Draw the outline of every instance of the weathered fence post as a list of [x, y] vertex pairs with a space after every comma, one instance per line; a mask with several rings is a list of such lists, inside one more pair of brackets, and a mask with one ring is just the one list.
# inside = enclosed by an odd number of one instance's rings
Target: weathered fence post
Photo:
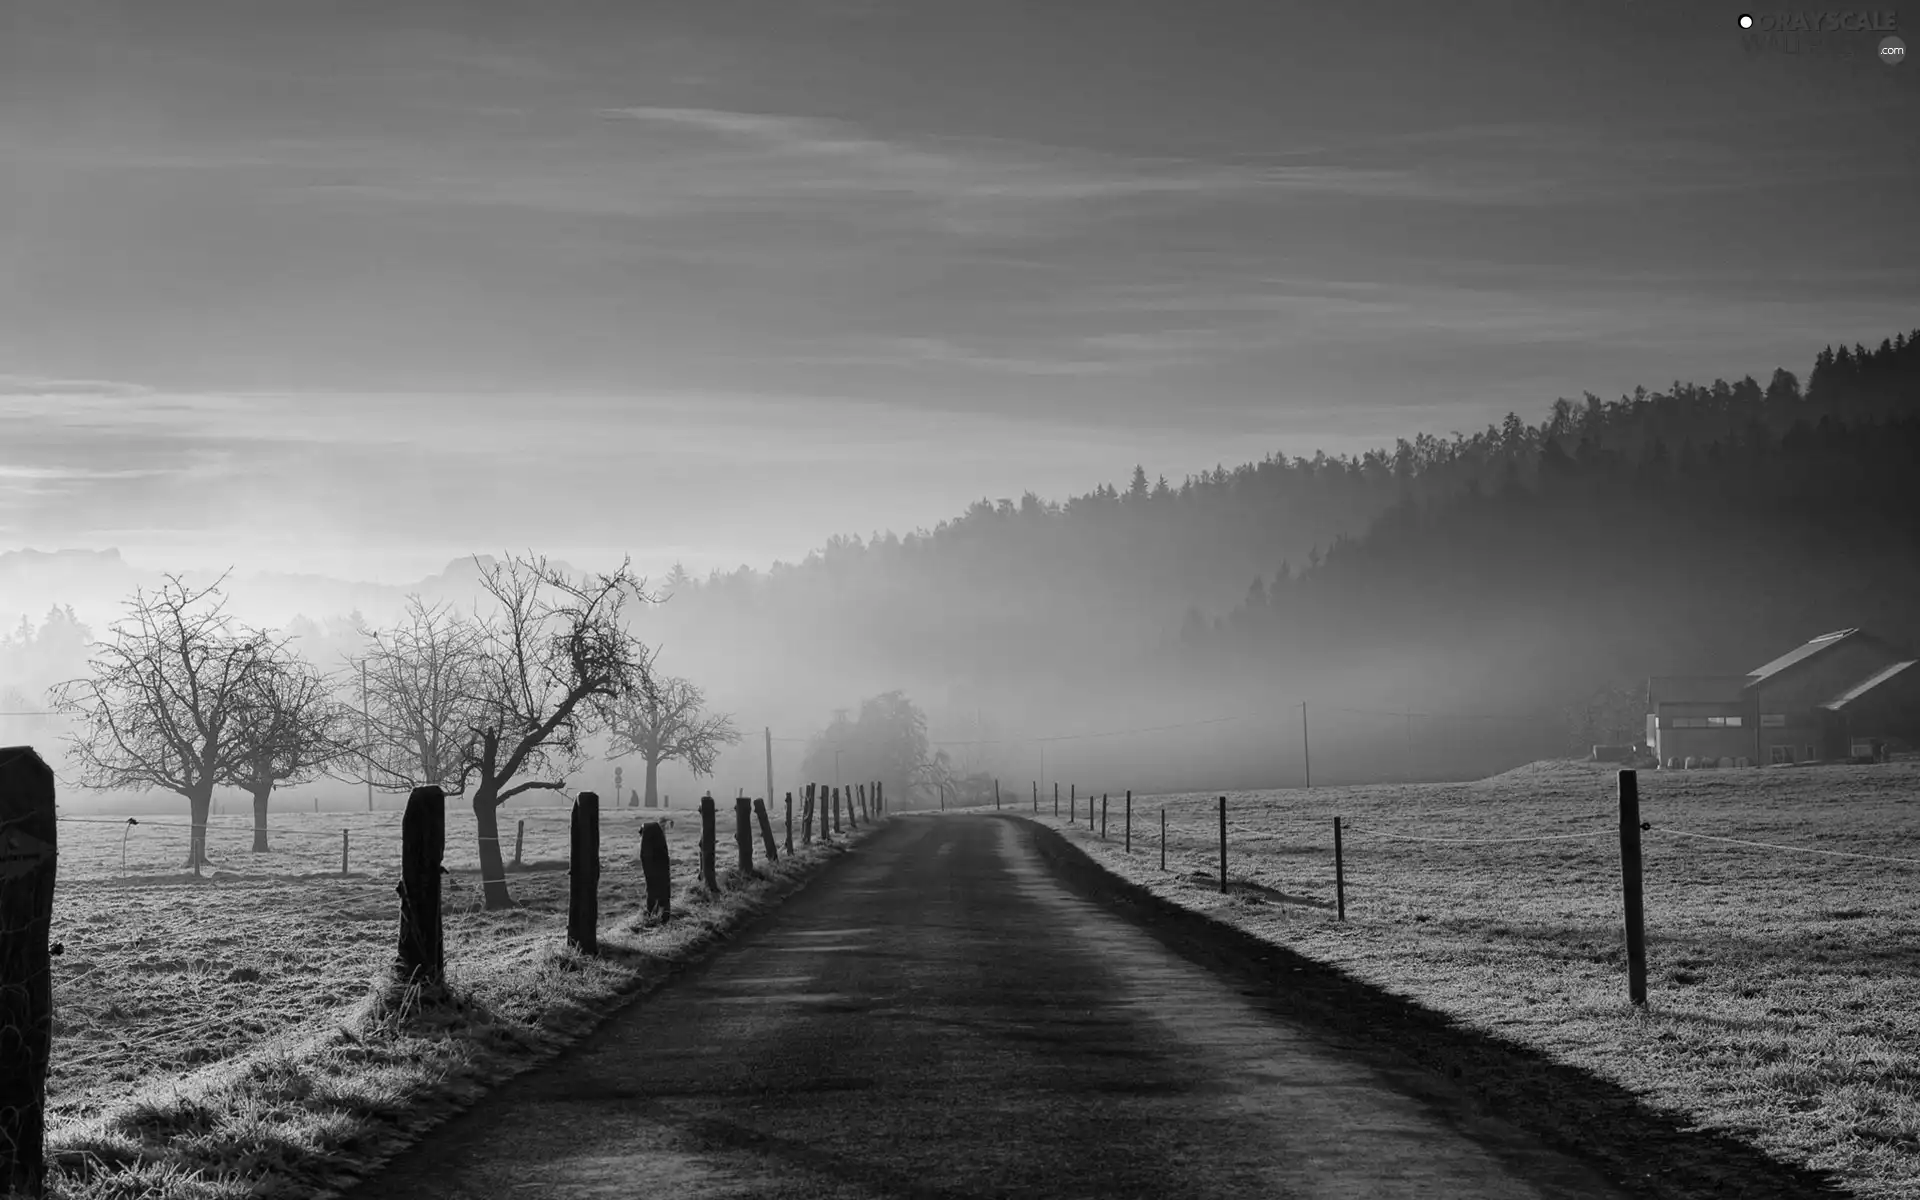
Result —
[[662, 820], [656, 819], [642, 823], [640, 857], [647, 897], [645, 915], [649, 916], [658, 911], [663, 923], [671, 920], [671, 863]]
[[849, 830], [858, 829], [858, 822], [856, 816], [856, 804], [855, 799], [856, 785], [846, 785], [846, 807], [847, 825]]
[[1336, 874], [1336, 897], [1337, 919], [1344, 921], [1345, 917], [1343, 853], [1342, 838], [1342, 819], [1336, 815], [1333, 825]]
[[867, 784], [862, 783], [858, 785], [858, 795], [861, 814], [863, 820], [871, 820], [871, 813], [868, 806]]
[[777, 862], [779, 855], [765, 801], [757, 798], [754, 802], [754, 809], [762, 837], [767, 858], [770, 863]]
[[1131, 840], [1131, 789], [1126, 791], [1124, 819], [1124, 851], [1130, 854]]
[[823, 841], [831, 841], [830, 818], [830, 811], [832, 796], [832, 790], [826, 785], [820, 784], [819, 809], [820, 835]]
[[397, 888], [401, 901], [401, 925], [394, 973], [399, 982], [437, 988], [444, 979], [444, 948], [441, 917], [442, 882], [445, 841], [445, 802], [443, 790], [435, 786], [414, 787], [409, 795], [402, 821], [402, 878]]
[[1164, 807], [1160, 811], [1160, 869], [1164, 871], [1166, 867], [1166, 811]]
[[349, 852], [349, 833], [348, 829], [343, 829], [341, 845], [341, 873], [343, 877], [348, 876]]
[[1069, 807], [1069, 824], [1077, 824], [1077, 785], [1070, 784]]
[[1102, 792], [1100, 815], [1100, 836], [1102, 840], [1106, 840], [1107, 832], [1108, 808], [1108, 794]]
[[1058, 786], [1057, 781], [1053, 784], [1053, 814], [1056, 820], [1059, 814], [1058, 793]]
[[875, 794], [881, 811], [885, 812], [883, 781], [875, 781]]
[[1001, 802], [999, 781], [995, 777], [994, 784], [995, 808], [998, 812], [1001, 807]]
[[837, 833], [841, 832], [841, 790], [840, 786], [835, 786], [831, 792], [833, 832]]
[[515, 849], [512, 865], [517, 866], [522, 865], [522, 855], [524, 838], [525, 820], [520, 818], [517, 822]]
[[1620, 839], [1625, 926], [1630, 1002], [1635, 1005], [1646, 1004], [1646, 978], [1641, 839], [1636, 770], [1626, 769], [1619, 772]]
[[702, 883], [709, 892], [718, 892], [715, 860], [717, 847], [716, 816], [717, 812], [716, 803], [709, 791], [698, 801], [702, 829], [700, 843], [700, 866]]
[[53, 771], [31, 747], [0, 747], [0, 1188], [36, 1199], [45, 1193], [45, 1090], [50, 1058], [53, 1022], [51, 956], [59, 951], [50, 944], [57, 861], [56, 802]]
[[1033, 781], [1032, 792], [1032, 801], [1033, 811], [1037, 816], [1038, 810], [1038, 804], [1037, 781]]
[[810, 783], [805, 786], [803, 794], [802, 829], [803, 845], [811, 845], [813, 838], [814, 795], [815, 785]]
[[739, 869], [744, 874], [752, 872], [752, 824], [753, 820], [752, 801], [743, 795], [736, 798], [735, 806], [736, 824], [735, 838], [739, 855]]
[[792, 791], [788, 791], [785, 795], [785, 850], [790, 857], [794, 852], [793, 835], [794, 800]]
[[597, 891], [601, 868], [599, 853], [599, 798], [597, 793], [589, 791], [578, 794], [572, 809], [570, 859], [570, 888], [567, 943], [588, 955], [597, 954]]
[[1228, 892], [1227, 859], [1227, 839], [1226, 796], [1222, 795], [1219, 799], [1219, 836], [1220, 858], [1220, 890], [1223, 895]]

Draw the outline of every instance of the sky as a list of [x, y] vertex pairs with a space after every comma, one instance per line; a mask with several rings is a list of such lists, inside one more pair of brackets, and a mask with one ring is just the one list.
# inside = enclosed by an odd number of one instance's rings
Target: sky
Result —
[[1744, 45], [1735, 4], [1642, 0], [1285, 3], [1280, 0], [564, 0], [300, 4], [270, 0], [9, 0], [0, 7], [0, 547], [114, 547], [146, 567], [294, 570], [400, 583], [467, 553], [533, 548], [588, 567], [631, 553], [643, 571], [793, 561], [833, 534], [928, 527], [980, 497], [1063, 496], [1126, 480], [1135, 462], [1170, 477], [1281, 453], [1342, 452], [1544, 412], [1554, 398], [1806, 367], [1825, 342], [1878, 340], [1920, 324], [1912, 213], [1920, 210], [1920, 65], [1873, 62], [1874, 33], [1833, 39], [1849, 57]]

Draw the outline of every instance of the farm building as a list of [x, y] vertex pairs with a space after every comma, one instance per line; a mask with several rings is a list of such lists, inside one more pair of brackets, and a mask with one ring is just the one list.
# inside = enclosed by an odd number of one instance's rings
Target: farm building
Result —
[[1744, 675], [1659, 677], [1649, 679], [1647, 729], [1649, 744], [1662, 764], [1684, 763], [1688, 759], [1749, 761], [1760, 764], [1839, 760], [1880, 756], [1889, 741], [1910, 742], [1920, 730], [1920, 664], [1912, 653], [1857, 628], [1823, 634]]

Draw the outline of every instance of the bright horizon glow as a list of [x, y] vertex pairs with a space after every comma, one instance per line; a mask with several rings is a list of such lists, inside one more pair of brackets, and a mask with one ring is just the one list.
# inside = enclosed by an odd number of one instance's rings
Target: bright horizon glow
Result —
[[1887, 250], [1920, 186], [1914, 71], [1746, 54], [1724, 12], [1396, 1], [1289, 9], [1251, 0], [1061, 6], [848, 3], [468, 5], [409, 0], [348, 20], [329, 10], [20, 0], [0, 64], [0, 546], [111, 548], [155, 569], [265, 569], [404, 582], [462, 555], [532, 548], [588, 566], [631, 553], [647, 573], [796, 561], [834, 535], [929, 528], [980, 498], [1063, 497], [1125, 482], [1135, 462], [1169, 478], [1264, 457], [1345, 453], [1545, 413], [1555, 398], [1806, 369], [1826, 342], [1875, 342], [1911, 325], [1920, 267]]

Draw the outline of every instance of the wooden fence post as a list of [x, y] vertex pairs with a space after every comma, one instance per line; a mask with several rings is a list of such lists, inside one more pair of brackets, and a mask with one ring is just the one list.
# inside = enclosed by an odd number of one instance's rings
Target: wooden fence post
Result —
[[886, 810], [884, 800], [883, 781], [875, 781], [876, 796], [880, 802], [880, 807], [883, 814]]
[[341, 847], [341, 873], [344, 878], [348, 875], [349, 853], [349, 833], [348, 829], [343, 829]]
[[1038, 804], [1037, 781], [1033, 781], [1032, 792], [1032, 799], [1033, 813], [1037, 815], [1038, 811]]
[[826, 785], [822, 784], [820, 788], [820, 805], [819, 809], [820, 829], [820, 836], [823, 841], [831, 841], [830, 820], [830, 811], [833, 794], [831, 789]]
[[1220, 890], [1223, 895], [1228, 893], [1227, 858], [1227, 827], [1226, 796], [1222, 795], [1219, 799], [1219, 837], [1220, 859]]
[[811, 845], [813, 840], [813, 826], [815, 785], [811, 783], [805, 785], [803, 796], [802, 825], [803, 845]]
[[766, 806], [764, 800], [755, 798], [754, 807], [768, 861], [772, 863], [778, 861], [778, 851]]
[[1001, 810], [1001, 802], [999, 781], [995, 777], [994, 784], [995, 806], [996, 811]]
[[37, 1199], [45, 1193], [45, 1095], [53, 1028], [51, 957], [61, 949], [50, 944], [57, 861], [56, 782], [50, 767], [28, 746], [0, 748], [0, 1189]]
[[597, 954], [597, 891], [601, 870], [599, 851], [599, 798], [596, 792], [579, 793], [572, 810], [570, 860], [570, 892], [567, 942], [585, 954]]
[[1124, 822], [1124, 851], [1130, 854], [1131, 838], [1131, 789], [1126, 791]]
[[1058, 786], [1057, 781], [1053, 784], [1053, 814], [1056, 820], [1059, 814], [1058, 795]]
[[841, 811], [841, 786], [835, 786], [832, 790], [832, 812], [834, 833], [842, 832]]
[[1619, 770], [1620, 840], [1629, 991], [1630, 1002], [1637, 1006], [1647, 1003], [1641, 841], [1636, 770]]
[[1166, 868], [1166, 811], [1164, 807], [1160, 811], [1160, 868], [1163, 872]]
[[517, 823], [515, 850], [512, 865], [517, 866], [522, 865], [522, 857], [525, 823], [525, 819], [519, 819]]
[[1345, 916], [1343, 854], [1342, 839], [1342, 822], [1340, 816], [1335, 816], [1333, 825], [1336, 874], [1336, 895], [1337, 919], [1344, 921]]
[[717, 849], [716, 817], [717, 813], [716, 802], [709, 791], [698, 801], [701, 820], [700, 857], [701, 880], [708, 892], [719, 892], [715, 861]]
[[743, 795], [736, 798], [735, 804], [736, 826], [735, 836], [739, 857], [739, 869], [743, 874], [750, 873], [753, 865], [752, 828], [753, 817], [752, 800]]
[[793, 834], [794, 800], [792, 791], [788, 791], [785, 796], [785, 851], [790, 856], [794, 853]]
[[409, 795], [402, 821], [402, 878], [397, 888], [401, 901], [401, 923], [395, 974], [400, 983], [438, 988], [444, 979], [444, 946], [441, 916], [442, 879], [445, 842], [445, 802], [443, 790], [435, 786], [414, 787]]
[[1106, 840], [1107, 832], [1108, 806], [1108, 794], [1102, 792], [1100, 816], [1100, 836], [1102, 840]]
[[1070, 784], [1069, 805], [1069, 824], [1077, 824], [1077, 785]]
[[871, 815], [868, 806], [867, 786], [864, 782], [857, 785], [857, 794], [861, 820], [871, 820]]

